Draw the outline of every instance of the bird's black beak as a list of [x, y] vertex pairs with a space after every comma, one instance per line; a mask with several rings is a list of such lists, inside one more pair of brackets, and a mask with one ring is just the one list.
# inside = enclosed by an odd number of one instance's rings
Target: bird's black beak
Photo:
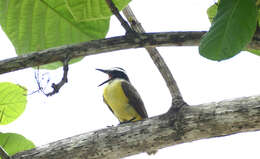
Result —
[[108, 74], [110, 72], [108, 70], [100, 69], [95, 69], [97, 70], [104, 73]]
[[109, 79], [105, 81], [99, 85], [98, 86], [98, 87], [101, 86], [106, 83], [110, 81], [111, 80], [112, 80], [111, 76], [110, 75], [110, 71], [109, 70], [97, 69], [96, 70], [100, 71], [109, 75]]

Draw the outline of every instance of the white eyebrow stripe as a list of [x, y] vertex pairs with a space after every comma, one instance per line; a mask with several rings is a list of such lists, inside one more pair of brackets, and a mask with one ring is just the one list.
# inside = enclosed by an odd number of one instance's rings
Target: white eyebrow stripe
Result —
[[118, 67], [114, 67], [108, 70], [114, 71], [118, 71], [122, 72], [126, 74], [126, 71], [122, 68]]

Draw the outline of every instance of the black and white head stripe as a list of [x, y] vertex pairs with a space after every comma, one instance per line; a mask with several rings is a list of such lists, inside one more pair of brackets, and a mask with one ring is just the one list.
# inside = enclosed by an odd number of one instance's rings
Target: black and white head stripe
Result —
[[123, 68], [119, 67], [115, 67], [108, 69], [111, 71], [117, 71], [122, 72], [126, 74], [126, 72]]
[[121, 78], [126, 80], [129, 81], [129, 79], [127, 75], [125, 70], [122, 68], [118, 67], [114, 67], [110, 69], [109, 70], [111, 74], [109, 74], [113, 77], [111, 78]]
[[100, 71], [109, 75], [109, 79], [105, 81], [98, 86], [100, 86], [115, 79], [117, 79], [117, 78], [126, 80], [130, 82], [125, 70], [119, 67], [113, 67], [115, 68], [107, 69], [108, 70], [100, 69], [95, 69], [99, 71]]

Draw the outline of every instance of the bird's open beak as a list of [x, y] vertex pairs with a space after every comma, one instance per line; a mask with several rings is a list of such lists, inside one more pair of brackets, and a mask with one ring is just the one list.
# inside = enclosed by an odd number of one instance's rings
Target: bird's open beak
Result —
[[110, 72], [108, 70], [100, 69], [95, 69], [102, 72], [108, 74]]
[[106, 83], [110, 81], [111, 80], [112, 80], [111, 76], [110, 75], [110, 71], [109, 70], [97, 69], [96, 70], [100, 71], [109, 75], [109, 79], [105, 81], [99, 85], [98, 86], [98, 87], [101, 86]]

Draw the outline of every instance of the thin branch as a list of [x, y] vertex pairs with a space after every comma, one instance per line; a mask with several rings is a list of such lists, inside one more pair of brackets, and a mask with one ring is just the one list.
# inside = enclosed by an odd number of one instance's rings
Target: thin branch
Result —
[[[146, 47], [146, 49], [148, 52], [154, 63], [157, 67], [159, 71], [163, 77], [167, 85], [169, 90], [172, 97], [173, 103], [172, 107], [176, 108], [182, 106], [184, 104], [176, 105], [180, 103], [179, 101], [183, 101], [183, 99], [179, 89], [176, 82], [171, 73], [170, 70], [162, 57], [159, 52], [155, 47]], [[146, 32], [145, 31], [141, 24], [137, 19], [131, 9], [130, 6], [128, 6], [123, 9], [123, 12], [125, 16], [128, 20], [131, 25], [131, 26], [135, 32], [142, 33]]]
[[45, 158], [66, 159], [86, 159], [121, 158], [132, 155], [153, 150], [160, 149], [165, 147], [207, 138], [230, 135], [236, 133], [260, 130], [260, 96], [252, 96], [228, 100], [198, 105], [196, 106], [182, 107], [178, 113], [169, 113], [155, 117], [150, 118], [144, 121], [139, 121], [99, 130], [79, 135], [61, 140], [30, 150], [19, 153], [13, 156], [13, 159], [41, 159]]
[[124, 20], [124, 19], [119, 12], [119, 11], [116, 7], [112, 0], [106, 0], [107, 3], [111, 11], [117, 18], [120, 22], [123, 27], [126, 31], [126, 34], [129, 34], [134, 33], [134, 32], [127, 22], [127, 21]]
[[0, 157], [3, 159], [11, 159], [11, 158], [5, 150], [0, 146]]
[[57, 84], [53, 83], [52, 85], [53, 91], [45, 95], [47, 96], [51, 96], [59, 92], [60, 88], [66, 83], [68, 82], [68, 78], [67, 77], [69, 68], [68, 64], [69, 66], [69, 61], [70, 59], [68, 55], [65, 60], [64, 58], [63, 65], [63, 76], [61, 81]]
[[[41, 51], [23, 55], [16, 57], [7, 59], [0, 61], [0, 74], [19, 70], [31, 67], [36, 67], [42, 65], [64, 60], [69, 53], [71, 58], [71, 59], [86, 56], [115, 51], [133, 48], [168, 46], [198, 46], [201, 38], [207, 31], [188, 31], [186, 32], [169, 32], [151, 33], [147, 33], [139, 34], [138, 37], [128, 38], [125, 36], [114, 37], [105, 39], [91, 41], [73, 45], [66, 45], [59, 47], [48, 49]], [[260, 32], [257, 32], [248, 47], [252, 49], [260, 49]]]

